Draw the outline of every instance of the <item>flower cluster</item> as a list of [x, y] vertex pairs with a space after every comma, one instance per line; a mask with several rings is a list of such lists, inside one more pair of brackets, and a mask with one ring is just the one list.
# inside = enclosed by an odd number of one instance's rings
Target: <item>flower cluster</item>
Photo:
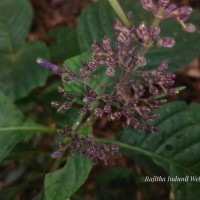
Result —
[[[170, 3], [170, 0], [158, 0], [158, 4], [156, 4], [152, 1], [154, 0], [141, 0], [142, 2], [143, 8], [147, 10], [152, 12], [155, 16], [161, 19], [174, 18], [177, 22], [181, 24], [184, 30], [188, 32], [194, 32], [196, 31], [196, 27], [193, 24], [189, 23], [185, 23], [185, 22], [190, 16], [192, 12], [192, 8], [187, 6], [178, 7], [176, 4], [172, 3]], [[161, 15], [158, 15], [159, 8], [160, 9], [164, 10], [163, 11]]]
[[[161, 31], [158, 25], [161, 20], [168, 18], [174, 18], [183, 26], [184, 30], [191, 32], [195, 32], [195, 25], [184, 23], [190, 16], [192, 9], [188, 7], [178, 7], [174, 4], [170, 4], [168, 0], [158, 0], [158, 5], [151, 0], [142, 0], [143, 7], [147, 10], [151, 11], [155, 16], [155, 23], [148, 27], [143, 21], [137, 28], [130, 22], [129, 26], [125, 25], [120, 19], [116, 20], [114, 27], [117, 37], [116, 42], [111, 44], [111, 39], [105, 36], [101, 42], [94, 42], [91, 47], [92, 53], [92, 57], [87, 61], [82, 63], [78, 76], [64, 64], [61, 68], [43, 59], [38, 59], [38, 63], [46, 67], [50, 68], [56, 73], [61, 76], [63, 81], [67, 84], [75, 83], [82, 84], [84, 90], [83, 94], [78, 94], [67, 91], [63, 88], [59, 87], [58, 91], [66, 100], [66, 102], [52, 102], [52, 106], [59, 111], [62, 109], [70, 109], [74, 102], [80, 103], [80, 114], [87, 120], [88, 117], [99, 118], [106, 117], [110, 120], [120, 120], [124, 128], [131, 126], [136, 129], [145, 130], [152, 132], [158, 132], [159, 130], [151, 124], [151, 121], [160, 116], [152, 111], [158, 108], [168, 100], [161, 98], [157, 98], [158, 95], [175, 95], [179, 92], [173, 87], [174, 83], [175, 75], [171, 73], [167, 73], [168, 65], [168, 60], [162, 61], [159, 66], [150, 71], [145, 69], [146, 62], [145, 55], [146, 51], [156, 43], [158, 47], [170, 48], [175, 44], [175, 40], [169, 37], [161, 38], [160, 35]], [[60, 143], [60, 150], [52, 154], [53, 157], [60, 157], [67, 150], [72, 154], [81, 154], [92, 159], [95, 163], [100, 160], [106, 160], [106, 155], [118, 155], [118, 148], [114, 145], [104, 145], [97, 142], [93, 137], [85, 136], [76, 133], [76, 130], [67, 127], [58, 132], [64, 136], [64, 142]], [[98, 78], [100, 80], [103, 78], [97, 73], [99, 68], [103, 69], [105, 80], [112, 79], [113, 83], [104, 82], [100, 84], [101, 90], [97, 90], [90, 80]], [[130, 13], [127, 18], [130, 20]]]
[[161, 31], [159, 27], [152, 26], [152, 24], [149, 28], [145, 22], [143, 22], [137, 27], [133, 26], [135, 25], [129, 25], [131, 26], [127, 27], [118, 19], [115, 24], [114, 27], [114, 28], [118, 35], [118, 41], [122, 42], [123, 43], [128, 43], [132, 41], [137, 41], [143, 45], [143, 46], [148, 45], [148, 42], [153, 40], [157, 42], [157, 46], [159, 47], [163, 47], [168, 48], [173, 47], [175, 43], [175, 41], [173, 38], [169, 37], [162, 38], [159, 36]]
[[110, 159], [107, 159], [107, 157], [112, 156], [119, 156], [119, 149], [117, 145], [108, 145], [99, 143], [92, 137], [82, 135], [73, 133], [73, 129], [67, 126], [63, 129], [58, 130], [58, 134], [59, 134], [65, 137], [64, 141], [60, 142], [59, 147], [60, 145], [60, 149], [52, 154], [52, 157], [55, 158], [61, 157], [64, 153], [66, 150], [71, 155], [82, 155], [85, 157], [89, 158], [94, 162], [92, 163], [96, 164], [100, 161], [104, 161], [105, 164], [112, 164], [114, 160]]

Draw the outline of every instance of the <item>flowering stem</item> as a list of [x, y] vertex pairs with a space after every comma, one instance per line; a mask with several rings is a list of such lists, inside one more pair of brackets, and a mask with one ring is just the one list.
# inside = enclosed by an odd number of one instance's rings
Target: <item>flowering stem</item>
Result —
[[[129, 76], [133, 73], [136, 68], [137, 70], [137, 66], [133, 66], [132, 68], [127, 70], [123, 75], [119, 83], [118, 84], [117, 89], [122, 89], [122, 88], [124, 84], [127, 80]], [[138, 55], [138, 57], [144, 57], [144, 56], [151, 47], [152, 47], [153, 43], [151, 39], [149, 39], [148, 41], [147, 39], [146, 45], [145, 43], [143, 47], [140, 51]], [[163, 17], [161, 17], [164, 10], [162, 7], [160, 8], [159, 8], [158, 12], [152, 24], [152, 26], [157, 27], [158, 27], [160, 22], [162, 18]]]
[[123, 10], [117, 0], [108, 0], [111, 5], [118, 16], [124, 24], [124, 25], [128, 27], [129, 25], [130, 27], [130, 23]]

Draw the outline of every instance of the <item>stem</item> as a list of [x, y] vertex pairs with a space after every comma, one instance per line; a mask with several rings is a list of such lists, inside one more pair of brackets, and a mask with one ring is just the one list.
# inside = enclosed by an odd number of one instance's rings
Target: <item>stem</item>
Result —
[[127, 27], [131, 25], [127, 17], [126, 16], [126, 15], [120, 5], [117, 0], [108, 0], [111, 5], [119, 18], [121, 19], [125, 26], [127, 26]]

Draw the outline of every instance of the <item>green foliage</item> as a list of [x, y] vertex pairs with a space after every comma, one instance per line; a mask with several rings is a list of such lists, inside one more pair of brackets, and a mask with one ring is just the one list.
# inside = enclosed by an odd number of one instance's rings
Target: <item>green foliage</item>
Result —
[[0, 85], [0, 89], [13, 100], [21, 98], [27, 95], [30, 91], [36, 87], [44, 85], [48, 75], [48, 71], [46, 69], [39, 67], [36, 63], [36, 59], [39, 57], [48, 58], [48, 50], [46, 46], [41, 42], [37, 41], [31, 42], [24, 42], [29, 32], [30, 26], [32, 21], [33, 13], [31, 6], [29, 2], [25, 0], [9, 0], [5, 1], [1, 0], [0, 3], [0, 30], [0, 58], [1, 62]]
[[1, 103], [0, 112], [0, 161], [6, 157], [15, 145], [29, 136], [34, 133], [42, 132], [46, 132], [50, 130], [50, 129], [39, 125], [32, 122], [26, 119], [23, 115], [13, 103], [1, 92], [0, 93], [0, 105]]
[[65, 166], [62, 168], [52, 173], [47, 174], [45, 178], [45, 195], [46, 199], [51, 200], [65, 200], [71, 196], [85, 181], [87, 178], [92, 167], [92, 165], [91, 160], [88, 159], [81, 156], [77, 156], [73, 157], [69, 157], [67, 162]]
[[[116, 139], [121, 142], [119, 144], [126, 154], [134, 155], [134, 154], [138, 155], [139, 154], [147, 156], [153, 159], [156, 163], [164, 168], [168, 172], [169, 176], [174, 177], [179, 177], [192, 176], [199, 177], [200, 173], [199, 159], [200, 147], [200, 136], [199, 132], [200, 128], [200, 106], [196, 104], [193, 104], [189, 106], [182, 102], [174, 102], [176, 103], [171, 103], [164, 106], [157, 112], [161, 114], [161, 117], [154, 123], [161, 131], [157, 134], [151, 134], [133, 130], [134, 129], [123, 130]], [[180, 182], [180, 181], [172, 183], [173, 190], [175, 194], [176, 200], [198, 199], [199, 195], [200, 195], [199, 190], [200, 182], [190, 181], [190, 177], [188, 182]]]
[[51, 29], [48, 33], [48, 36], [55, 41], [53, 41], [54, 43], [48, 48], [50, 49], [51, 59], [55, 62], [63, 62], [68, 58], [70, 58], [79, 54], [80, 54], [80, 51], [77, 39], [76, 30], [77, 29], [60, 27], [58, 28]]
[[[173, 72], [183, 67], [193, 60], [199, 53], [200, 39], [199, 41], [200, 34], [198, 30], [196, 33], [190, 33], [184, 32], [179, 24], [173, 20], [166, 20], [162, 23], [161, 21], [161, 35], [175, 38], [176, 42], [175, 47], [167, 49], [165, 48], [157, 48], [156, 45], [147, 53], [148, 65], [154, 67], [160, 64], [163, 59], [168, 59], [170, 63], [169, 71]], [[109, 36], [115, 42], [115, 36], [113, 26], [116, 16], [112, 8], [107, 0], [102, 0], [93, 3], [89, 5], [86, 9], [84, 9], [81, 15], [78, 26], [78, 38], [81, 50], [83, 51], [90, 51], [91, 44], [95, 41], [100, 41], [105, 36]], [[126, 12], [130, 11], [133, 13], [133, 17], [132, 22], [136, 25], [143, 21], [147, 22], [147, 24], [152, 24], [153, 17], [150, 13], [145, 11], [142, 7], [140, 1], [134, 1], [130, 0], [122, 1], [118, 1], [122, 7]], [[199, 18], [199, 12], [194, 12], [192, 16], [189, 20], [190, 23], [198, 24]]]

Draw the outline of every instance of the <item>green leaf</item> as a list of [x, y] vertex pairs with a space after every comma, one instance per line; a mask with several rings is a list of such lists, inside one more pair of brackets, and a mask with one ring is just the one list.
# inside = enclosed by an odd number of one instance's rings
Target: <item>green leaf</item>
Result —
[[0, 161], [5, 158], [14, 147], [15, 145], [24, 139], [31, 134], [41, 132], [45, 132], [50, 131], [50, 129], [36, 124], [26, 119], [23, 115], [11, 101], [11, 100], [6, 97], [1, 91], [0, 94], [0, 144]]
[[72, 57], [76, 55], [80, 54], [80, 51], [77, 39], [76, 29], [72, 28], [59, 27], [57, 28], [52, 29], [46, 34], [52, 39], [56, 42], [49, 47], [51, 56], [51, 59], [55, 62], [62, 62], [68, 58]]
[[200, 150], [200, 106], [196, 104], [193, 104], [189, 106], [182, 102], [178, 102], [174, 103], [171, 103], [164, 106], [158, 112], [162, 115], [154, 124], [160, 129], [160, 133], [156, 134], [151, 134], [140, 131], [136, 131], [132, 129], [128, 129], [121, 132], [117, 138], [119, 142], [119, 146], [127, 153], [132, 155], [137, 154], [145, 155], [153, 159], [156, 163], [164, 168], [168, 172], [169, 176], [174, 177], [181, 177], [190, 176], [188, 182], [172, 182], [172, 186], [175, 194], [176, 200], [187, 200], [191, 199], [195, 200], [199, 199], [200, 193], [199, 189], [200, 181], [191, 181], [191, 177], [200, 177], [200, 156], [199, 158]]
[[0, 89], [6, 93], [10, 98], [14, 100], [26, 96], [33, 88], [44, 85], [48, 75], [48, 70], [40, 67], [36, 63], [36, 58], [41, 57], [48, 59], [48, 50], [46, 46], [41, 42], [36, 41], [34, 42], [24, 42], [29, 32], [30, 26], [32, 21], [33, 13], [32, 8], [29, 2], [25, 0], [9, 0], [5, 1], [1, 0], [0, 3], [0, 30], [0, 58], [1, 62], [0, 85]]
[[[170, 37], [174, 37], [176, 41], [176, 46], [172, 48], [161, 48], [153, 47], [147, 54], [148, 65], [155, 67], [160, 64], [163, 59], [169, 59], [170, 65], [169, 71], [176, 71], [191, 62], [194, 58], [198, 56], [199, 52], [200, 40], [199, 41], [200, 33], [199, 29], [196, 33], [190, 33], [184, 32], [179, 24], [173, 20], [166, 20], [161, 23], [162, 32], [161, 33], [162, 36]], [[104, 36], [108, 36], [115, 42], [115, 35], [114, 31], [113, 26], [116, 16], [112, 8], [109, 4], [108, 0], [102, 0], [93, 3], [89, 5], [86, 9], [84, 9], [80, 17], [78, 25], [78, 38], [80, 47], [83, 53], [85, 51], [90, 51], [93, 41], [100, 41]], [[126, 1], [118, 0], [125, 12], [132, 11], [133, 15], [133, 23], [136, 25], [145, 20], [148, 24], [152, 24], [153, 17], [151, 13], [144, 10], [141, 5], [141, 1], [126, 0]], [[199, 12], [196, 11], [188, 21], [197, 25], [199, 24]]]
[[69, 157], [68, 161], [64, 167], [54, 172], [47, 174], [45, 178], [45, 195], [46, 199], [51, 200], [65, 200], [68, 198], [78, 190], [81, 185], [85, 182], [92, 167], [92, 161], [88, 159], [81, 156], [76, 156], [74, 157]]

